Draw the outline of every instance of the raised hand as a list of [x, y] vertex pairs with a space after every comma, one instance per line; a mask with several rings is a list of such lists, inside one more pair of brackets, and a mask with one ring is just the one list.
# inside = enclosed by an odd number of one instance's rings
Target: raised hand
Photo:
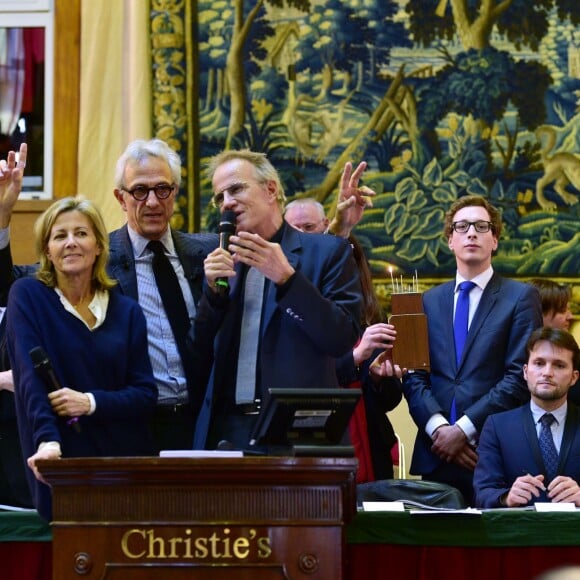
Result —
[[280, 285], [287, 281], [294, 273], [294, 269], [290, 264], [283, 251], [280, 244], [271, 242], [265, 240], [258, 234], [246, 232], [240, 232], [235, 236], [231, 236], [229, 249], [233, 254], [234, 262], [241, 262], [249, 266], [253, 266], [258, 270], [267, 278], [271, 280], [276, 284]]
[[9, 226], [12, 213], [15, 204], [21, 191], [24, 169], [26, 165], [27, 151], [27, 146], [24, 142], [20, 147], [18, 158], [14, 151], [9, 152], [6, 160], [0, 160], [0, 228], [5, 228]]
[[346, 163], [342, 174], [336, 209], [336, 213], [331, 222], [329, 229], [330, 232], [336, 235], [347, 238], [350, 234], [353, 228], [359, 223], [362, 218], [365, 208], [372, 207], [372, 201], [371, 197], [376, 194], [373, 190], [365, 186], [359, 186], [360, 179], [367, 166], [367, 162], [362, 161], [353, 172], [353, 166], [351, 162]]

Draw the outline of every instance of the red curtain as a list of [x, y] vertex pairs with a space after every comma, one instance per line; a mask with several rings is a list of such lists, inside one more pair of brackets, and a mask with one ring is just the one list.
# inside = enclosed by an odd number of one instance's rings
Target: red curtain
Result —
[[0, 578], [3, 580], [52, 580], [52, 542], [0, 542]]
[[528, 580], [545, 571], [571, 565], [580, 566], [580, 549], [576, 547], [537, 547], [477, 548], [425, 546], [411, 546], [376, 544], [349, 544], [347, 548], [346, 578], [371, 580], [375, 579], [394, 578], [398, 580], [428, 580], [448, 578], [468, 578], [472, 580], [506, 579], [515, 580]]

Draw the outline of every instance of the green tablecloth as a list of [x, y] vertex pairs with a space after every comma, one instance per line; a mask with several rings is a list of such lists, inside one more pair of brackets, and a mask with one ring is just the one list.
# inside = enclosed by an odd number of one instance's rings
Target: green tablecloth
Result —
[[[378, 544], [479, 547], [534, 546], [580, 546], [580, 511], [541, 513], [530, 511], [505, 509], [487, 511], [480, 515], [445, 514], [413, 515], [408, 512], [359, 512], [347, 529], [347, 544]], [[50, 542], [52, 538], [50, 526], [34, 512], [14, 512], [0, 511], [0, 542]]]
[[9, 511], [0, 511], [0, 542], [50, 542], [52, 538], [51, 530], [49, 524], [40, 518], [38, 514], [34, 511], [13, 512]]
[[440, 514], [416, 515], [407, 512], [359, 512], [354, 520], [347, 528], [347, 544], [391, 544], [406, 545], [484, 547], [528, 546], [580, 546], [580, 510], [572, 512], [539, 512], [514, 509], [484, 511], [482, 515]]

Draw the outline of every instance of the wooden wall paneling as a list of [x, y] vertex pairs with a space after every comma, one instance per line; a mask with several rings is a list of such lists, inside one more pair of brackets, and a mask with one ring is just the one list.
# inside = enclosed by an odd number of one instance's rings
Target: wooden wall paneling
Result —
[[[54, 55], [54, 95], [53, 168], [53, 198], [59, 198], [77, 194], [79, 113], [80, 105], [80, 30], [81, 0], [55, 0]], [[32, 228], [37, 216], [50, 205], [50, 201], [24, 200], [17, 202], [14, 210], [11, 227], [11, 248], [15, 264], [24, 264], [36, 261], [32, 232]]]
[[55, 0], [55, 39], [54, 68], [55, 72], [54, 93], [54, 153], [53, 157], [54, 171], [54, 197], [59, 198], [77, 194], [79, 113], [80, 105], [80, 44], [81, 0]]

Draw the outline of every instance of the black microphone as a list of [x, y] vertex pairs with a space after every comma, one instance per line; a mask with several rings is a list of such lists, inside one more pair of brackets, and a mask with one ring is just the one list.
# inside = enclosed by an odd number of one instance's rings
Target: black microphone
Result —
[[[219, 247], [228, 250], [230, 236], [235, 233], [236, 227], [236, 215], [234, 211], [230, 210], [226, 210], [222, 214], [219, 225]], [[224, 295], [229, 292], [229, 283], [227, 278], [221, 277], [216, 279], [215, 285], [219, 294]]]
[[[42, 347], [38, 346], [31, 349], [29, 353], [32, 360], [35, 371], [41, 376], [48, 388], [49, 392], [53, 392], [62, 388], [57, 378], [49, 358], [47, 354]], [[80, 426], [78, 423], [78, 417], [73, 417], [67, 420], [67, 424], [72, 427], [78, 432], [80, 432]]]

